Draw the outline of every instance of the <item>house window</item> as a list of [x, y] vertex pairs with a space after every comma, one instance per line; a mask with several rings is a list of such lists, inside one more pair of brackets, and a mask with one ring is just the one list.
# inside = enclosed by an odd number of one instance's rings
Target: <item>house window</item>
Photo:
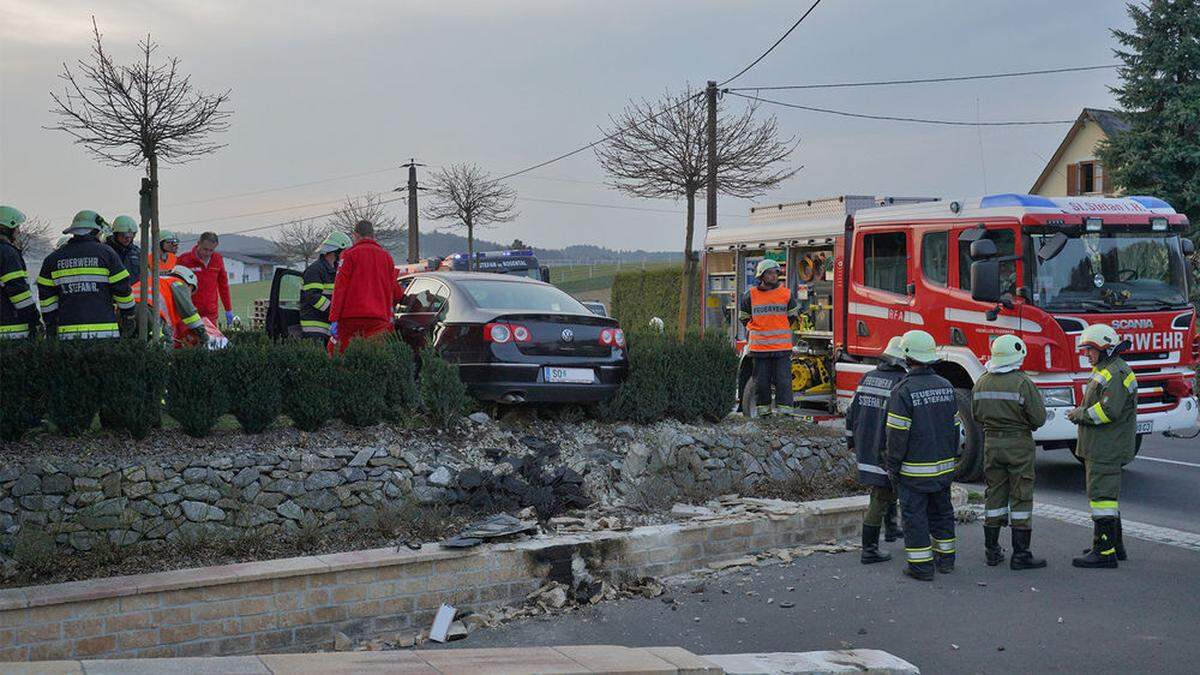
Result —
[[906, 232], [887, 232], [863, 236], [864, 264], [864, 285], [899, 294], [906, 294], [908, 281], [907, 272], [908, 258], [906, 236]]
[[1094, 159], [1067, 165], [1067, 192], [1069, 196], [1075, 195], [1102, 194], [1104, 190], [1102, 165]]
[[948, 233], [944, 231], [927, 233], [921, 239], [921, 265], [923, 274], [928, 281], [941, 285], [946, 285], [948, 277]]

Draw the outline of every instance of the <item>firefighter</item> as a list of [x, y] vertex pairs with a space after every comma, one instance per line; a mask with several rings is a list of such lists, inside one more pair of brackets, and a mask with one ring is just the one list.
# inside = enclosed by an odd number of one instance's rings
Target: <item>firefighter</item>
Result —
[[[63, 246], [55, 250], [44, 260], [37, 280], [40, 298], [39, 304], [46, 324], [47, 334], [62, 340], [120, 338], [123, 329], [132, 326], [135, 304], [131, 290], [129, 275], [116, 252], [97, 238], [105, 221], [96, 212], [86, 210], [78, 212], [64, 234], [73, 235]], [[120, 321], [114, 307], [120, 311]]]
[[1032, 433], [1046, 422], [1047, 414], [1041, 394], [1030, 378], [1020, 370], [1027, 353], [1025, 343], [1016, 335], [1002, 335], [991, 343], [991, 357], [973, 390], [972, 410], [974, 418], [984, 429], [984, 442], [986, 491], [985, 533], [985, 558], [988, 566], [995, 566], [1003, 561], [1004, 553], [999, 543], [1000, 529], [1007, 524], [1011, 524], [1012, 555], [1009, 569], [1018, 570], [1042, 568], [1047, 565], [1044, 559], [1034, 557], [1030, 551], [1032, 506], [1035, 474], [1035, 446]]
[[[886, 439], [886, 410], [892, 389], [905, 375], [900, 337], [893, 337], [884, 350], [882, 363], [875, 369], [863, 375], [857, 388], [846, 417], [848, 448], [857, 455], [859, 482], [870, 487], [870, 504], [863, 518], [861, 563], [868, 564], [890, 560], [892, 555], [878, 550], [879, 536], [890, 506], [894, 518], [896, 497], [894, 485], [884, 466], [883, 457]], [[889, 529], [897, 527], [892, 520]]]
[[[192, 270], [182, 264], [177, 266], [159, 278], [159, 314], [165, 335], [170, 335], [176, 348], [192, 344], [200, 346], [206, 346], [210, 338], [192, 299], [198, 285], [197, 278]], [[140, 282], [133, 285], [134, 301], [152, 304], [153, 300], [152, 294], [145, 291], [146, 283]]]
[[120, 215], [114, 219], [111, 228], [113, 233], [103, 241], [111, 247], [121, 256], [122, 261], [130, 275], [130, 284], [137, 283], [141, 278], [141, 249], [135, 242], [135, 238], [138, 231], [138, 224], [133, 218], [127, 215]]
[[25, 215], [14, 207], [0, 205], [0, 292], [0, 339], [35, 338], [40, 319], [28, 281], [28, 273], [22, 252], [16, 245], [16, 237], [19, 226], [25, 221]]
[[1092, 547], [1083, 556], [1072, 560], [1073, 566], [1085, 568], [1116, 568], [1119, 560], [1126, 560], [1126, 553], [1122, 538], [1119, 499], [1122, 466], [1134, 458], [1136, 443], [1136, 423], [1137, 381], [1133, 371], [1119, 355], [1128, 346], [1108, 324], [1092, 324], [1084, 330], [1080, 339], [1081, 349], [1093, 367], [1092, 376], [1084, 390], [1082, 404], [1068, 413], [1068, 419], [1078, 426], [1077, 452], [1085, 463], [1086, 487], [1094, 524]]
[[307, 267], [303, 275], [300, 316], [302, 336], [325, 346], [330, 336], [329, 312], [340, 253], [352, 245], [349, 236], [339, 231], [334, 231], [327, 236], [317, 250], [317, 259]]
[[177, 257], [179, 238], [174, 232], [167, 230], [160, 230], [154, 253], [147, 254], [147, 268], [146, 279], [152, 278], [152, 271], [157, 265], [160, 275], [169, 274], [177, 264]]
[[917, 580], [932, 581], [935, 568], [940, 574], [953, 572], [955, 557], [955, 526], [950, 490], [958, 454], [959, 424], [955, 391], [950, 382], [936, 374], [929, 366], [939, 360], [933, 337], [925, 331], [911, 330], [902, 335], [901, 346], [909, 371], [890, 394], [887, 409], [887, 470], [897, 484], [904, 522], [904, 535], [907, 564], [904, 573]]
[[756, 267], [757, 285], [751, 288], [742, 299], [739, 308], [739, 318], [746, 327], [750, 352], [754, 362], [754, 375], [756, 386], [756, 404], [754, 412], [758, 415], [770, 414], [772, 386], [775, 392], [776, 411], [785, 414], [792, 413], [791, 365], [792, 335], [790, 320], [799, 314], [799, 308], [789, 289], [779, 280], [780, 266], [775, 260], [763, 259]]

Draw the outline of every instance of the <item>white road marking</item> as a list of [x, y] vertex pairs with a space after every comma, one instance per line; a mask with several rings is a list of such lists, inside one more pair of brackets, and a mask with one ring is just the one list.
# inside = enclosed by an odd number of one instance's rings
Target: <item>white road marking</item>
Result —
[[1139, 455], [1137, 459], [1159, 462], [1170, 464], [1186, 466], [1197, 468], [1200, 468], [1200, 463], [1196, 463], [1160, 458]]
[[[1123, 519], [1123, 534], [1157, 543], [1200, 552], [1200, 534]], [[1042, 517], [1090, 528], [1093, 522], [1090, 512], [1044, 503], [1034, 503], [1034, 517]], [[985, 514], [982, 505], [969, 504], [959, 509], [974, 511], [980, 519]]]

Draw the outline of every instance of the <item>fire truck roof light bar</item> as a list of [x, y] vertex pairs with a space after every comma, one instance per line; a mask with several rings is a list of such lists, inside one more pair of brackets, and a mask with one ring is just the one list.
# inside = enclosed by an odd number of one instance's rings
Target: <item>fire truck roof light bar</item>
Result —
[[1147, 196], [1129, 196], [1128, 198], [1150, 209], [1174, 209], [1170, 204], [1163, 200], [1155, 197]]
[[980, 208], [1010, 207], [1014, 206], [1059, 209], [1058, 205], [1047, 198], [1035, 195], [1011, 193], [1002, 193], [983, 197], [980, 201]]

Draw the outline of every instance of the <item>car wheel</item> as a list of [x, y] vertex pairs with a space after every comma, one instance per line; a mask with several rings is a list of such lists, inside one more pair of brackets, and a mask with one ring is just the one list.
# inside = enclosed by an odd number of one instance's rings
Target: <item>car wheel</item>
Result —
[[960, 388], [955, 390], [959, 417], [961, 424], [959, 431], [960, 454], [955, 476], [955, 481], [966, 482], [976, 481], [982, 478], [984, 461], [983, 440], [982, 430], [973, 417], [971, 409], [972, 395], [971, 390]]
[[1066, 446], [1072, 455], [1080, 464], [1084, 464], [1085, 460], [1079, 453], [1077, 440], [1066, 440]]
[[747, 418], [754, 418], [757, 416], [756, 405], [756, 385], [755, 380], [752, 376], [746, 380], [741, 391], [740, 402], [740, 406], [743, 413]]

